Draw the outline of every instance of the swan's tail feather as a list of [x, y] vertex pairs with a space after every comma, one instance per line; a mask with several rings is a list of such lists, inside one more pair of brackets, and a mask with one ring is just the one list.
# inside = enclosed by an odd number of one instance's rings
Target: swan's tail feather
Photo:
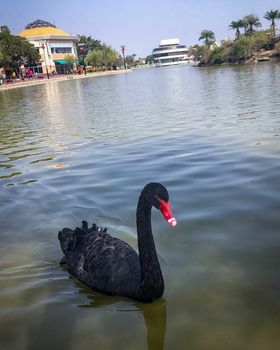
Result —
[[107, 232], [107, 228], [97, 226], [94, 222], [90, 228], [88, 226], [88, 222], [84, 220], [83, 219], [81, 228], [76, 228], [75, 231], [77, 230], [80, 234], [81, 231], [87, 234], [92, 233], [105, 233]]
[[73, 230], [68, 228], [63, 228], [58, 234], [58, 238], [60, 242], [62, 250], [67, 257], [67, 253], [75, 251], [78, 252], [83, 247], [84, 243], [87, 238], [87, 236], [92, 235], [98, 236], [99, 235], [107, 232], [107, 228], [99, 227], [94, 223], [92, 225], [89, 229], [88, 224], [86, 221], [82, 221], [82, 225], [81, 227], [77, 227]]

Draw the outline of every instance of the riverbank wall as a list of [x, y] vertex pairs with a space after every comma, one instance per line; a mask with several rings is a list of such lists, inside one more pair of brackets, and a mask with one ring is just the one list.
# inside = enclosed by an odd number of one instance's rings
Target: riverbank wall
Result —
[[37, 85], [46, 84], [50, 84], [54, 82], [61, 81], [65, 81], [83, 79], [93, 78], [97, 77], [127, 73], [132, 71], [131, 69], [128, 69], [124, 70], [117, 70], [109, 71], [97, 72], [89, 73], [85, 75], [65, 75], [61, 76], [59, 75], [52, 77], [49, 79], [46, 78], [42, 79], [33, 79], [21, 81], [22, 80], [17, 80], [13, 82], [5, 83], [2, 85], [0, 85], [0, 92], [3, 91], [11, 90], [11, 89], [27, 87]]

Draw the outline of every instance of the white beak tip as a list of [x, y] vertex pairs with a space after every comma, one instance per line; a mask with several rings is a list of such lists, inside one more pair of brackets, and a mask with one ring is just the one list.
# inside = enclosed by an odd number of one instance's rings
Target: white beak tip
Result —
[[170, 225], [175, 226], [177, 225], [177, 222], [175, 218], [174, 217], [170, 219], [169, 218], [168, 222]]

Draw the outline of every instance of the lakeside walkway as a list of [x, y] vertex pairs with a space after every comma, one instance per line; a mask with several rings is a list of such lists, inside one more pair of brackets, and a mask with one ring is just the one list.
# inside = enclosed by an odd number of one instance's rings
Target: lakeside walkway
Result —
[[50, 77], [50, 79], [45, 78], [43, 79], [31, 79], [29, 80], [27, 79], [23, 81], [21, 80], [17, 80], [13, 82], [5, 83], [2, 85], [0, 85], [0, 92], [3, 91], [11, 90], [12, 89], [25, 87], [43, 84], [55, 82], [60, 81], [67, 81], [71, 80], [84, 79], [97, 77], [111, 75], [119, 74], [129, 72], [131, 72], [131, 69], [125, 69], [127, 70], [122, 69], [124, 70], [117, 70], [98, 72], [88, 73], [85, 75], [66, 75], [60, 76], [62, 75], [57, 75], [53, 77]]

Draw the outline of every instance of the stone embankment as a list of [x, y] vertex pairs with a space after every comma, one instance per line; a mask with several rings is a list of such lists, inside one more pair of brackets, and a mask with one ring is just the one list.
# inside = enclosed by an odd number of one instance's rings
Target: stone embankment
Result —
[[31, 86], [43, 84], [50, 84], [54, 82], [61, 81], [67, 81], [71, 80], [84, 79], [97, 77], [110, 75], [114, 75], [124, 73], [131, 72], [131, 69], [128, 69], [124, 70], [116, 70], [99, 72], [89, 73], [85, 75], [62, 75], [64, 76], [57, 75], [48, 79], [46, 77], [42, 79], [26, 79], [23, 81], [19, 79], [16, 79], [12, 82], [5, 83], [1, 85], [0, 86], [0, 92], [16, 88], [19, 88]]

